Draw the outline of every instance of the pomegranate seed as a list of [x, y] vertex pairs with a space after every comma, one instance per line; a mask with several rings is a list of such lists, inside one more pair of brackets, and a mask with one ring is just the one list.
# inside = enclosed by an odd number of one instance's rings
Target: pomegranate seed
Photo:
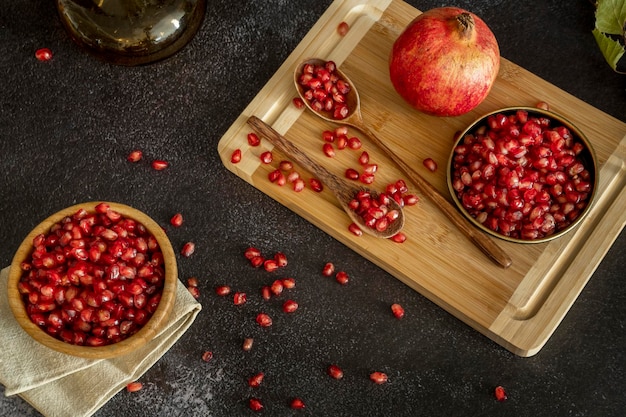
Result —
[[295, 97], [292, 101], [294, 105], [297, 109], [301, 109], [304, 108], [305, 104], [303, 100], [299, 97]]
[[396, 243], [401, 243], [405, 242], [407, 238], [405, 234], [403, 232], [399, 232], [391, 237], [390, 238], [391, 240]]
[[391, 305], [391, 309], [392, 313], [397, 319], [401, 319], [403, 318], [405, 313], [404, 310], [404, 308], [399, 304], [395, 303]]
[[335, 277], [337, 282], [341, 284], [342, 285], [346, 285], [349, 281], [349, 277], [347, 273], [343, 271], [339, 271], [336, 275]]
[[127, 392], [136, 392], [142, 389], [143, 388], [143, 384], [140, 382], [131, 382], [126, 385], [126, 388]]
[[343, 21], [341, 22], [340, 22], [337, 28], [337, 31], [340, 36], [344, 36], [348, 33], [349, 29], [350, 29], [349, 24], [344, 21]]
[[274, 259], [279, 267], [284, 267], [286, 266], [288, 262], [287, 258], [285, 254], [281, 252], [277, 252], [274, 257]]
[[329, 277], [333, 275], [335, 270], [335, 267], [333, 263], [328, 262], [328, 263], [325, 264], [322, 270], [322, 275]]
[[263, 266], [265, 262], [265, 259], [261, 256], [256, 256], [250, 259], [250, 263], [253, 267], [257, 268]]
[[273, 160], [273, 155], [271, 151], [266, 151], [262, 153], [261, 152], [260, 159], [263, 164], [270, 164]]
[[276, 271], [279, 267], [278, 263], [276, 260], [272, 259], [268, 259], [263, 262], [263, 268], [268, 272], [272, 272]]
[[427, 158], [423, 160], [423, 164], [426, 168], [432, 172], [436, 172], [436, 171], [438, 167], [436, 162], [431, 158]]
[[40, 48], [35, 51], [35, 57], [40, 61], [49, 61], [52, 59], [53, 55], [52, 51], [48, 48]]
[[236, 164], [240, 162], [242, 158], [242, 153], [240, 149], [236, 149], [232, 152], [231, 157], [231, 163]]
[[244, 255], [246, 259], [250, 260], [253, 258], [261, 256], [261, 251], [258, 249], [254, 247], [249, 247], [244, 251]]
[[347, 136], [348, 134], [348, 126], [344, 125], [340, 126], [338, 126], [333, 132], [334, 135], [338, 137], [339, 136]]
[[351, 168], [347, 168], [345, 172], [345, 176], [347, 179], [354, 180], [358, 180], [360, 176], [360, 174], [355, 169]]
[[343, 370], [336, 365], [332, 364], [327, 368], [327, 371], [328, 375], [335, 379], [339, 379], [343, 378]]
[[262, 382], [264, 377], [264, 373], [260, 371], [260, 373], [254, 375], [248, 379], [248, 384], [249, 386], [254, 388], [259, 387]]
[[270, 316], [264, 313], [259, 313], [256, 317], [256, 322], [262, 327], [268, 327], [272, 325], [272, 320]]
[[386, 374], [382, 372], [374, 372], [369, 375], [371, 381], [375, 382], [377, 384], [383, 384], [387, 382], [388, 378]]
[[499, 401], [502, 402], [508, 399], [507, 393], [506, 393], [505, 389], [501, 386], [497, 386], [494, 391], [495, 398]]
[[293, 184], [293, 188], [294, 192], [300, 192], [305, 189], [305, 184], [304, 180], [300, 179], [297, 179]]
[[127, 160], [134, 163], [139, 161], [142, 159], [143, 155], [142, 151], [140, 150], [132, 150], [127, 157]]
[[221, 296], [225, 296], [231, 293], [231, 289], [229, 286], [223, 285], [215, 288], [215, 291], [217, 295]]
[[280, 170], [285, 171], [289, 171], [293, 169], [293, 163], [290, 161], [284, 160], [280, 162], [279, 165]]
[[242, 345], [242, 349], [245, 351], [249, 351], [252, 349], [253, 343], [253, 338], [245, 338]]
[[255, 147], [259, 145], [261, 141], [259, 137], [255, 133], [251, 132], [247, 134], [247, 141], [249, 145]]
[[333, 147], [330, 143], [324, 143], [323, 147], [322, 148], [323, 152], [327, 157], [331, 158], [335, 156], [335, 151]]
[[536, 103], [535, 107], [544, 110], [549, 111], [550, 109], [550, 107], [548, 103], [541, 101], [537, 103]]
[[358, 237], [362, 236], [363, 232], [360, 228], [356, 223], [352, 223], [348, 226], [348, 230], [354, 235]]
[[271, 284], [270, 289], [273, 294], [277, 296], [281, 294], [284, 288], [282, 282], [282, 280], [276, 280]]
[[246, 303], [247, 299], [246, 294], [242, 292], [236, 292], [233, 299], [234, 305], [242, 305]]
[[249, 408], [252, 410], [257, 412], [262, 410], [264, 407], [260, 399], [256, 398], [251, 398], [249, 401]]
[[282, 308], [285, 313], [291, 313], [295, 312], [298, 308], [298, 303], [292, 300], [286, 300], [283, 305]]
[[170, 224], [175, 227], [180, 227], [183, 223], [183, 217], [181, 213], [176, 213], [170, 220]]
[[285, 289], [291, 289], [295, 288], [296, 284], [295, 279], [293, 278], [283, 278], [282, 280], [282, 284]]
[[200, 291], [198, 287], [190, 286], [188, 286], [187, 289], [192, 296], [196, 299], [198, 299], [200, 296]]
[[203, 351], [202, 357], [201, 357], [204, 362], [210, 362], [213, 357], [213, 352], [211, 351], [205, 351], [204, 353]]
[[370, 159], [369, 155], [367, 151], [363, 151], [360, 156], [358, 160], [360, 165], [364, 165], [368, 164]]
[[185, 257], [190, 257], [195, 251], [195, 244], [192, 242], [188, 242], [184, 244], [181, 250], [181, 255]]
[[304, 409], [305, 407], [305, 405], [302, 399], [295, 397], [297, 398], [293, 398], [290, 403], [290, 408], [295, 409]]
[[169, 163], [167, 161], [158, 159], [153, 161], [152, 161], [151, 165], [153, 169], [159, 171], [164, 170], [169, 167]]
[[271, 299], [271, 294], [272, 294], [270, 286], [263, 286], [261, 290], [262, 298], [267, 301]]
[[348, 139], [345, 135], [341, 135], [336, 138], [336, 145], [337, 149], [341, 150], [345, 149], [348, 145]]
[[347, 146], [351, 149], [353, 150], [357, 150], [361, 148], [362, 147], [362, 143], [360, 139], [357, 137], [350, 137], [348, 140]]

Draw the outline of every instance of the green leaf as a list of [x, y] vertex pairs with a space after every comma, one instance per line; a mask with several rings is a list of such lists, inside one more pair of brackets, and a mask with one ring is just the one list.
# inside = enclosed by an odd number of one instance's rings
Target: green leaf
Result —
[[596, 12], [596, 28], [601, 32], [607, 34], [624, 36], [626, 20], [626, 0], [598, 0]]
[[626, 51], [623, 45], [619, 42], [601, 33], [597, 28], [592, 31], [595, 38], [599, 47], [607, 62], [611, 67], [615, 71], [617, 71], [617, 64], [620, 59]]

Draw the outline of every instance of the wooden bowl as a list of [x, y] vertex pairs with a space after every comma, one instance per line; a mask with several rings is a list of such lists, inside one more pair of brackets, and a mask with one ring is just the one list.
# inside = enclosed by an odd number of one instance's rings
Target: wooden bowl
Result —
[[[531, 107], [507, 107], [487, 114], [481, 117], [468, 126], [464, 131], [460, 133], [459, 138], [452, 150], [447, 166], [447, 183], [452, 198], [457, 207], [466, 218], [477, 227], [491, 235], [504, 240], [517, 243], [543, 243], [561, 237], [575, 228], [588, 214], [595, 199], [598, 182], [598, 171], [597, 160], [591, 144], [582, 131], [564, 117], [554, 112]], [[530, 117], [537, 117], [548, 118], [551, 122], [550, 127], [564, 126], [569, 130], [575, 141], [583, 145], [583, 150], [578, 156], [590, 174], [589, 181], [591, 185], [591, 189], [588, 194], [587, 204], [571, 222], [568, 226], [558, 230], [554, 233], [532, 239], [508, 236], [499, 231], [495, 231], [481, 223], [466, 208], [459, 199], [453, 184], [454, 178], [454, 168], [453, 163], [456, 147], [463, 142], [466, 135], [476, 133], [478, 129], [485, 128], [489, 117], [498, 114], [503, 114], [507, 116], [516, 114], [518, 110], [526, 111]]]
[[132, 352], [152, 340], [165, 325], [170, 315], [174, 305], [177, 285], [177, 268], [175, 255], [170, 242], [162, 228], [147, 215], [131, 207], [121, 204], [107, 202], [112, 210], [119, 212], [123, 217], [132, 219], [144, 225], [149, 232], [155, 237], [163, 254], [165, 276], [161, 299], [158, 306], [148, 322], [143, 325], [136, 333], [119, 342], [101, 346], [84, 346], [67, 343], [48, 334], [37, 325], [33, 323], [27, 313], [24, 301], [18, 289], [18, 284], [23, 274], [21, 263], [30, 259], [33, 251], [33, 238], [42, 233], [47, 234], [52, 226], [67, 216], [71, 216], [81, 208], [93, 213], [98, 202], [87, 202], [66, 208], [50, 216], [34, 228], [26, 237], [14, 255], [10, 268], [8, 282], [8, 299], [10, 307], [18, 323], [32, 338], [51, 349], [66, 354], [89, 359], [105, 359], [119, 356]]

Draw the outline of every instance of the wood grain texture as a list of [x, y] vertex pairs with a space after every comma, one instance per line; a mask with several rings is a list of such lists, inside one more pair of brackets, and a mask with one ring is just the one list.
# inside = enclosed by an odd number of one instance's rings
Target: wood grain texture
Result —
[[[401, 1], [335, 1], [221, 139], [217, 149], [225, 166], [234, 173], [314, 224], [488, 337], [520, 356], [529, 356], [538, 352], [557, 327], [626, 223], [626, 192], [626, 125], [503, 58], [499, 75], [487, 99], [472, 112], [458, 117], [440, 118], [419, 113], [408, 106], [395, 92], [388, 78], [388, 56], [394, 40], [420, 11]], [[485, 113], [509, 106], [532, 106], [539, 101], [550, 102], [551, 109], [568, 119], [585, 133], [594, 148], [600, 168], [598, 198], [588, 216], [573, 232], [551, 242], [536, 244], [519, 244], [498, 240], [498, 245], [512, 257], [513, 265], [504, 270], [487, 258], [463, 236], [444, 214], [426, 197], [416, 206], [407, 208], [404, 231], [409, 237], [403, 245], [367, 236], [357, 238], [347, 230], [348, 218], [330, 192], [315, 193], [308, 189], [300, 193], [269, 183], [267, 173], [276, 167], [260, 164], [258, 154], [273, 147], [265, 141], [259, 148], [250, 148], [246, 141], [248, 116], [259, 116], [319, 163], [340, 177], [347, 167], [356, 165], [357, 153], [345, 150], [330, 161], [321, 152], [321, 132], [336, 126], [292, 106], [291, 101], [296, 95], [292, 74], [297, 63], [314, 56], [334, 60], [358, 87], [363, 116], [371, 130], [393, 151], [443, 195], [449, 198], [444, 168], [452, 149], [454, 135]], [[395, 163], [355, 128], [351, 133], [360, 137], [373, 162], [380, 164], [375, 184], [381, 189], [387, 184], [405, 176]], [[422, 166], [422, 160], [431, 157], [441, 168], [432, 174]], [[336, 26], [346, 20], [352, 28], [344, 38], [336, 34]], [[230, 164], [230, 154], [238, 147], [244, 152], [241, 164]], [[286, 158], [276, 150], [275, 161]], [[417, 187], [409, 181], [410, 188], [415, 191]]]

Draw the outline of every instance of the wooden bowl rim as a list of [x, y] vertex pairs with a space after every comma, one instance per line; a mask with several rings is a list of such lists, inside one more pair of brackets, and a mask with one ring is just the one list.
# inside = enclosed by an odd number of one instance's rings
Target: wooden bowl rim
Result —
[[[177, 268], [175, 255], [170, 241], [160, 225], [144, 213], [132, 207], [119, 203], [103, 201], [95, 201], [77, 204], [58, 211], [41, 222], [27, 235], [18, 248], [10, 266], [8, 281], [8, 299], [11, 310], [17, 322], [33, 339], [54, 350], [63, 353], [88, 359], [105, 359], [120, 356], [131, 352], [152, 340], [163, 327], [170, 315], [174, 305], [178, 280]], [[157, 240], [163, 254], [165, 271], [164, 284], [161, 299], [157, 308], [148, 322], [135, 334], [117, 343], [96, 347], [73, 345], [59, 340], [48, 334], [31, 321], [27, 314], [25, 306], [18, 288], [18, 283], [23, 273], [20, 265], [32, 252], [32, 242], [35, 236], [41, 233], [47, 233], [52, 225], [73, 214], [81, 208], [93, 213], [95, 206], [101, 203], [107, 203], [111, 209], [119, 212], [125, 217], [133, 219], [143, 224]]]

